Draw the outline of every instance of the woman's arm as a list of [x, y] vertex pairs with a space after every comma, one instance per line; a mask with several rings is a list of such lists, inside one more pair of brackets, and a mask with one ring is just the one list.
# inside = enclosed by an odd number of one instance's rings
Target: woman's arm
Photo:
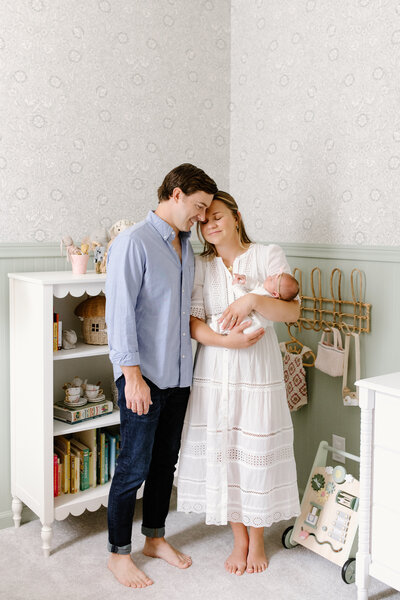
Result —
[[231, 329], [235, 325], [240, 325], [245, 317], [249, 315], [252, 310], [259, 312], [262, 316], [271, 321], [278, 322], [293, 322], [297, 321], [300, 315], [300, 304], [297, 300], [285, 301], [275, 298], [250, 293], [238, 299], [228, 306], [219, 320], [223, 329]]
[[191, 337], [200, 343], [204, 345], [228, 348], [233, 349], [237, 349], [249, 347], [258, 342], [260, 338], [264, 335], [264, 329], [262, 328], [250, 334], [244, 334], [243, 330], [251, 324], [251, 321], [246, 321], [235, 327], [230, 331], [229, 335], [222, 335], [212, 330], [205, 322], [198, 318], [191, 316], [190, 319], [190, 323]]

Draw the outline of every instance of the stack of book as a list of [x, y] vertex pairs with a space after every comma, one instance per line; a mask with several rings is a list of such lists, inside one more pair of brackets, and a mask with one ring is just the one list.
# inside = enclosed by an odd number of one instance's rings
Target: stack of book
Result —
[[120, 436], [118, 428], [94, 429], [78, 432], [72, 436], [55, 436], [54, 441], [54, 496], [82, 491], [107, 483], [114, 476], [115, 466], [120, 450]]
[[55, 352], [62, 349], [62, 322], [59, 317], [59, 313], [53, 313], [53, 351]]

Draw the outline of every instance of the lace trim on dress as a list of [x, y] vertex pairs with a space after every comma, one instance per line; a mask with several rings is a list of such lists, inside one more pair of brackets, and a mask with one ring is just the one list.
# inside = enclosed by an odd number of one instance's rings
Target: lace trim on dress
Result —
[[[236, 389], [234, 390], [243, 389], [258, 389], [263, 391], [268, 390], [275, 389], [277, 390], [282, 389], [286, 389], [284, 381], [283, 380], [279, 382], [261, 383], [239, 382], [229, 382], [228, 385], [230, 389]], [[222, 386], [222, 380], [218, 381], [214, 379], [208, 378], [201, 378], [197, 376], [193, 376], [193, 381], [199, 386]]]
[[[234, 427], [227, 429], [227, 432], [238, 431], [242, 433], [243, 435], [247, 435], [252, 437], [263, 438], [268, 438], [276, 435], [280, 435], [281, 433], [291, 431], [293, 428], [292, 424], [291, 426], [280, 429], [276, 431], [264, 434], [250, 432], [246, 431], [239, 427]], [[189, 428], [198, 429], [207, 429], [207, 424], [190, 424]], [[223, 429], [212, 430], [214, 429], [208, 429], [208, 433], [222, 433]]]
[[222, 463], [225, 458], [229, 462], [241, 463], [251, 467], [258, 468], [272, 467], [276, 465], [287, 461], [293, 459], [293, 450], [292, 446], [286, 446], [274, 449], [265, 454], [255, 454], [249, 451], [237, 448], [228, 448], [226, 454], [219, 450], [211, 452], [207, 450], [207, 446], [206, 442], [194, 442], [186, 441], [185, 457], [207, 457], [207, 462], [210, 464]]
[[205, 313], [204, 306], [200, 305], [192, 305], [191, 308], [190, 315], [198, 318], [202, 320], [205, 320]]
[[[233, 522], [241, 522], [247, 526], [264, 527], [268, 527], [275, 523], [283, 520], [287, 520], [293, 517], [297, 517], [300, 513], [297, 507], [291, 506], [283, 511], [275, 511], [271, 514], [256, 515], [247, 513], [243, 511], [228, 510], [227, 516], [227, 520]], [[184, 512], [205, 513], [206, 511], [206, 507], [205, 503], [184, 501], [179, 505], [178, 510]], [[211, 514], [207, 514], [206, 521], [207, 524], [221, 525], [226, 523], [221, 521], [221, 519], [215, 515]]]

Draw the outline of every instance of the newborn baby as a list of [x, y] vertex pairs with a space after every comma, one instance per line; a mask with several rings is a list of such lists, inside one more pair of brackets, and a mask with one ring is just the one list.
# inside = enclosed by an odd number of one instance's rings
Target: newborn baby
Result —
[[[298, 294], [299, 288], [298, 282], [291, 274], [282, 272], [274, 275], [268, 276], [262, 284], [243, 275], [239, 274], [234, 274], [232, 283], [234, 292], [236, 298], [240, 297], [248, 293], [253, 293], [261, 295], [268, 295], [272, 297], [287, 301], [295, 299]], [[252, 333], [261, 327], [265, 327], [269, 321], [260, 314], [252, 311], [248, 317], [252, 321], [251, 325], [244, 330], [244, 334]]]

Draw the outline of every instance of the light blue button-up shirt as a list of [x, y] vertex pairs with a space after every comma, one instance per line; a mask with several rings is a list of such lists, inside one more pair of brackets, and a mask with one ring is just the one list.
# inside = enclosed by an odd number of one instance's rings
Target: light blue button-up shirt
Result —
[[161, 389], [190, 386], [192, 381], [192, 350], [189, 324], [191, 297], [194, 275], [194, 258], [189, 239], [191, 232], [181, 232], [182, 263], [172, 244], [175, 234], [171, 226], [151, 211], [145, 220], [120, 233], [109, 248], [107, 260], [106, 295], [106, 319], [110, 352], [110, 359], [113, 364], [115, 380], [122, 374], [121, 366], [139, 365], [142, 373]]

